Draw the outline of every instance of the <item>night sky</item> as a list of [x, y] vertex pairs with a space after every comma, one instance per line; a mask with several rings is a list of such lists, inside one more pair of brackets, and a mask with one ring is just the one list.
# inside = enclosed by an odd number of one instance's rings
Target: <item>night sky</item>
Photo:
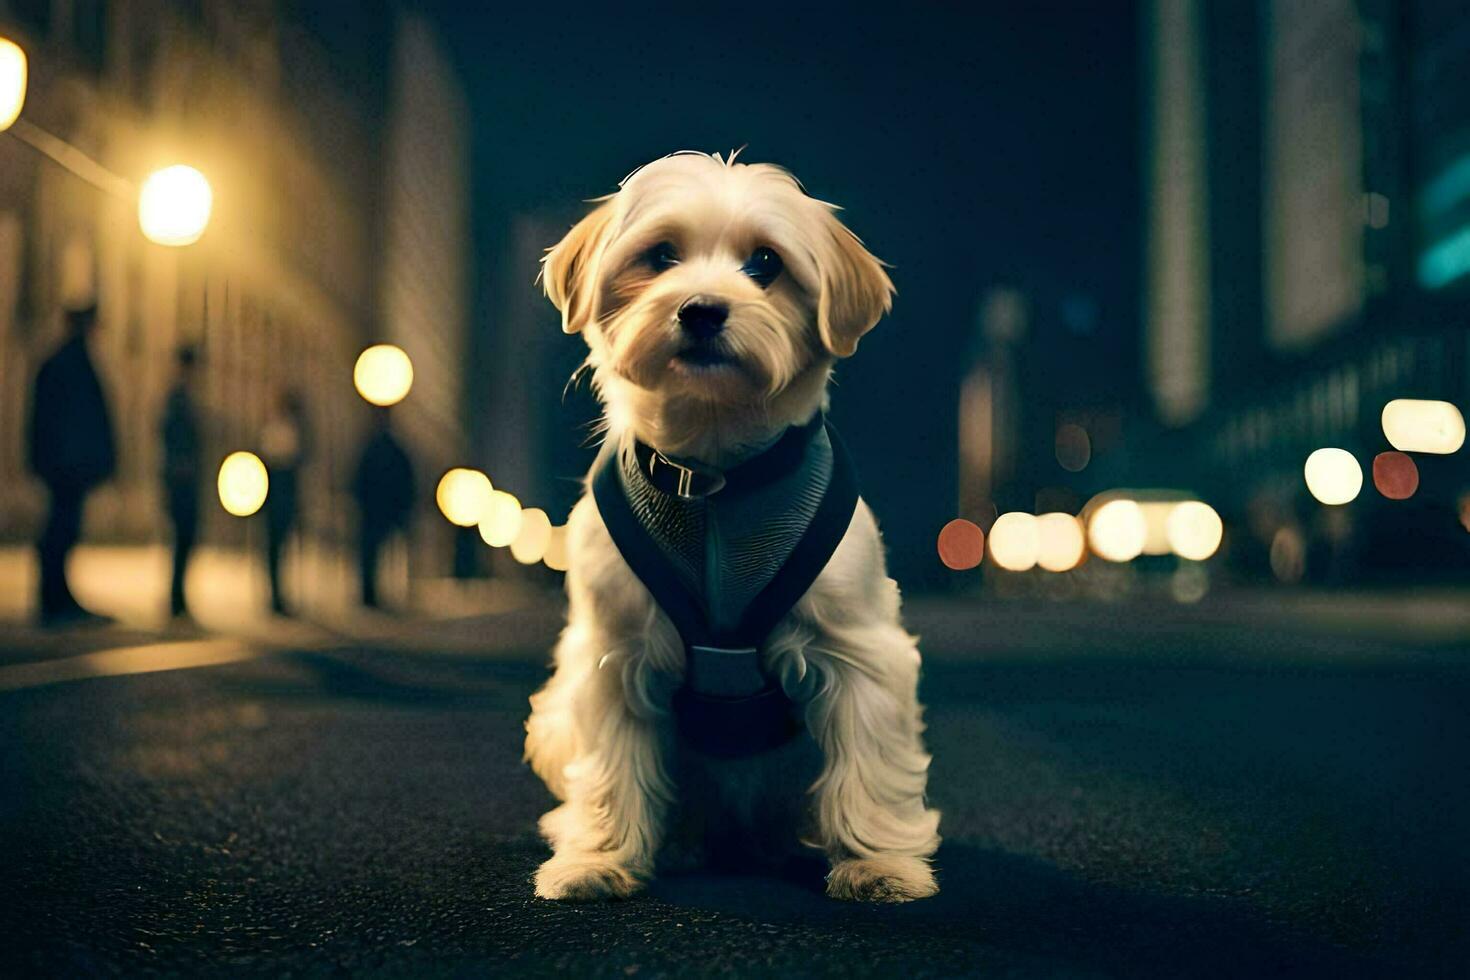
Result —
[[722, 152], [746, 144], [745, 159], [780, 163], [794, 171], [813, 195], [845, 206], [844, 219], [892, 269], [898, 293], [894, 312], [840, 369], [833, 413], [855, 451], [868, 496], [886, 527], [895, 573], [906, 584], [934, 581], [933, 535], [955, 509], [955, 388], [970, 341], [978, 296], [998, 281], [1020, 285], [1043, 311], [1080, 296], [1096, 303], [1096, 338], [1080, 374], [1128, 393], [1138, 384], [1138, 236], [1137, 13], [1133, 3], [995, 3], [964, 11], [912, 3], [827, 9], [781, 5], [603, 5], [527, 4], [469, 9], [445, 2], [436, 12], [464, 74], [472, 111], [480, 329], [490, 329], [513, 291], [530, 289], [536, 268], [514, 269], [494, 258], [513, 219], [524, 214], [573, 214], [576, 201], [610, 192], [627, 172], [650, 159], [681, 147]]

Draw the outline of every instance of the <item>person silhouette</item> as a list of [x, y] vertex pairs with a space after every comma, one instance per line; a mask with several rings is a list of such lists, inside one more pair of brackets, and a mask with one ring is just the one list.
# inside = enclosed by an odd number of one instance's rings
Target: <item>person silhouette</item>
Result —
[[79, 605], [66, 580], [66, 559], [80, 537], [84, 502], [90, 490], [113, 475], [116, 467], [116, 447], [106, 396], [86, 344], [98, 321], [96, 304], [66, 312], [67, 338], [40, 367], [33, 386], [28, 434], [28, 461], [31, 471], [48, 487], [49, 517], [37, 544], [40, 569], [39, 619], [43, 625], [52, 626], [102, 620]]
[[196, 350], [191, 346], [182, 346], [175, 353], [176, 368], [175, 381], [167, 397], [159, 428], [163, 461], [163, 476], [168, 514], [173, 528], [173, 554], [169, 609], [174, 617], [187, 615], [184, 585], [187, 566], [197, 538], [201, 491], [204, 476], [203, 449], [196, 392], [198, 367]]
[[352, 486], [359, 513], [359, 564], [362, 604], [372, 608], [378, 607], [377, 572], [381, 547], [395, 531], [407, 528], [415, 497], [414, 471], [410, 457], [392, 433], [390, 410], [385, 407], [374, 408], [372, 432], [359, 455]]
[[297, 521], [299, 472], [309, 454], [311, 442], [304, 397], [298, 389], [287, 389], [280, 394], [275, 412], [263, 431], [261, 449], [270, 476], [270, 492], [265, 501], [267, 532], [267, 567], [270, 581], [272, 610], [281, 615], [290, 615], [284, 597], [281, 570], [281, 557], [287, 539]]

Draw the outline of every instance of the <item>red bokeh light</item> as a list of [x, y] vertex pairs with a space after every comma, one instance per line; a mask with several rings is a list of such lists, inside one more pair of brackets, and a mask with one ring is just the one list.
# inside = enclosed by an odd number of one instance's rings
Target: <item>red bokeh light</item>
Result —
[[1403, 500], [1412, 497], [1418, 488], [1420, 479], [1417, 467], [1412, 458], [1402, 452], [1388, 451], [1377, 455], [1373, 462], [1372, 472], [1375, 486], [1384, 497], [1395, 500]]
[[953, 570], [966, 570], [974, 568], [981, 563], [984, 552], [985, 533], [973, 522], [963, 519], [955, 519], [946, 524], [939, 534], [937, 546], [940, 559], [945, 566]]

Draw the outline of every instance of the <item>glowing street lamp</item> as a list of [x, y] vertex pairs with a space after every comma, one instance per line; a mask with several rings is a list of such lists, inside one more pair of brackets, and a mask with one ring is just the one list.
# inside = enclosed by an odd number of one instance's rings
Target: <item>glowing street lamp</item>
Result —
[[257, 512], [265, 502], [268, 493], [269, 481], [267, 470], [262, 462], [254, 453], [239, 451], [228, 455], [220, 466], [217, 483], [220, 502], [225, 510], [233, 516], [248, 517]]
[[1185, 501], [1174, 506], [1167, 519], [1167, 532], [1170, 548], [1179, 557], [1194, 561], [1204, 561], [1214, 555], [1223, 540], [1223, 524], [1217, 512], [1211, 507], [1201, 501]]
[[521, 512], [520, 526], [516, 536], [509, 546], [515, 560], [522, 564], [534, 564], [542, 560], [550, 543], [552, 527], [548, 515], [540, 508], [527, 508]]
[[198, 241], [207, 227], [212, 211], [212, 190], [204, 175], [195, 168], [184, 165], [174, 165], [155, 172], [144, 181], [138, 199], [139, 223], [145, 237], [158, 244], [169, 246], [185, 246]]
[[1037, 518], [1038, 541], [1037, 564], [1045, 570], [1053, 572], [1063, 572], [1071, 570], [1080, 564], [1085, 556], [1086, 547], [1083, 525], [1076, 517], [1066, 513], [1045, 513]]
[[1386, 404], [1381, 415], [1383, 431], [1391, 445], [1399, 451], [1438, 454], [1450, 454], [1459, 450], [1466, 440], [1466, 422], [1457, 407], [1446, 401], [1406, 399], [1395, 399]]
[[354, 367], [354, 384], [360, 395], [371, 404], [383, 407], [394, 405], [405, 398], [412, 386], [414, 378], [412, 363], [407, 354], [399, 347], [387, 343], [367, 347], [359, 356]]
[[1361, 467], [1354, 456], [1346, 450], [1339, 448], [1322, 448], [1313, 452], [1307, 459], [1304, 466], [1304, 477], [1308, 490], [1319, 502], [1329, 505], [1342, 505], [1354, 500], [1361, 490], [1363, 479]]
[[522, 510], [519, 500], [513, 495], [507, 492], [498, 490], [491, 493], [479, 522], [479, 532], [485, 543], [493, 547], [505, 547], [515, 541], [521, 529], [522, 521]]
[[1114, 499], [1102, 505], [1091, 517], [1088, 524], [1088, 542], [1093, 552], [1107, 561], [1119, 563], [1129, 562], [1143, 553], [1148, 536], [1148, 526], [1144, 511], [1136, 500], [1129, 499]]
[[436, 491], [436, 502], [442, 514], [452, 523], [461, 527], [474, 527], [479, 523], [493, 490], [491, 482], [482, 471], [464, 468], [453, 468], [446, 472], [439, 482]]
[[569, 561], [567, 539], [567, 529], [565, 525], [551, 527], [543, 558], [544, 565], [551, 570], [565, 572], [569, 567]]
[[1037, 520], [1033, 515], [1021, 512], [1010, 512], [999, 516], [992, 526], [988, 544], [993, 562], [1001, 568], [1009, 571], [1022, 572], [1033, 568], [1037, 563], [1040, 546], [1040, 531]]
[[27, 89], [28, 67], [26, 55], [20, 47], [8, 39], [0, 38], [0, 132], [8, 129], [18, 118], [24, 104]]

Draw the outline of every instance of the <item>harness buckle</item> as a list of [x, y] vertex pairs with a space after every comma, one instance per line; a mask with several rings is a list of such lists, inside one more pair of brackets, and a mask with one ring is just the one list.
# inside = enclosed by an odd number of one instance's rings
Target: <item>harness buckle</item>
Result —
[[690, 644], [687, 649], [686, 666], [686, 685], [694, 692], [701, 695], [729, 698], [749, 697], [768, 687], [767, 679], [761, 668], [758, 648], [752, 647], [726, 648]]
[[[659, 477], [658, 470], [661, 465], [675, 470], [673, 494], [685, 500], [708, 496], [723, 488], [725, 481], [724, 475], [714, 471], [697, 470], [673, 461], [657, 450], [653, 450], [649, 453], [647, 465], [648, 476], [655, 486], [662, 486], [663, 482]], [[697, 478], [700, 482], [700, 487], [696, 490], [695, 483]]]

